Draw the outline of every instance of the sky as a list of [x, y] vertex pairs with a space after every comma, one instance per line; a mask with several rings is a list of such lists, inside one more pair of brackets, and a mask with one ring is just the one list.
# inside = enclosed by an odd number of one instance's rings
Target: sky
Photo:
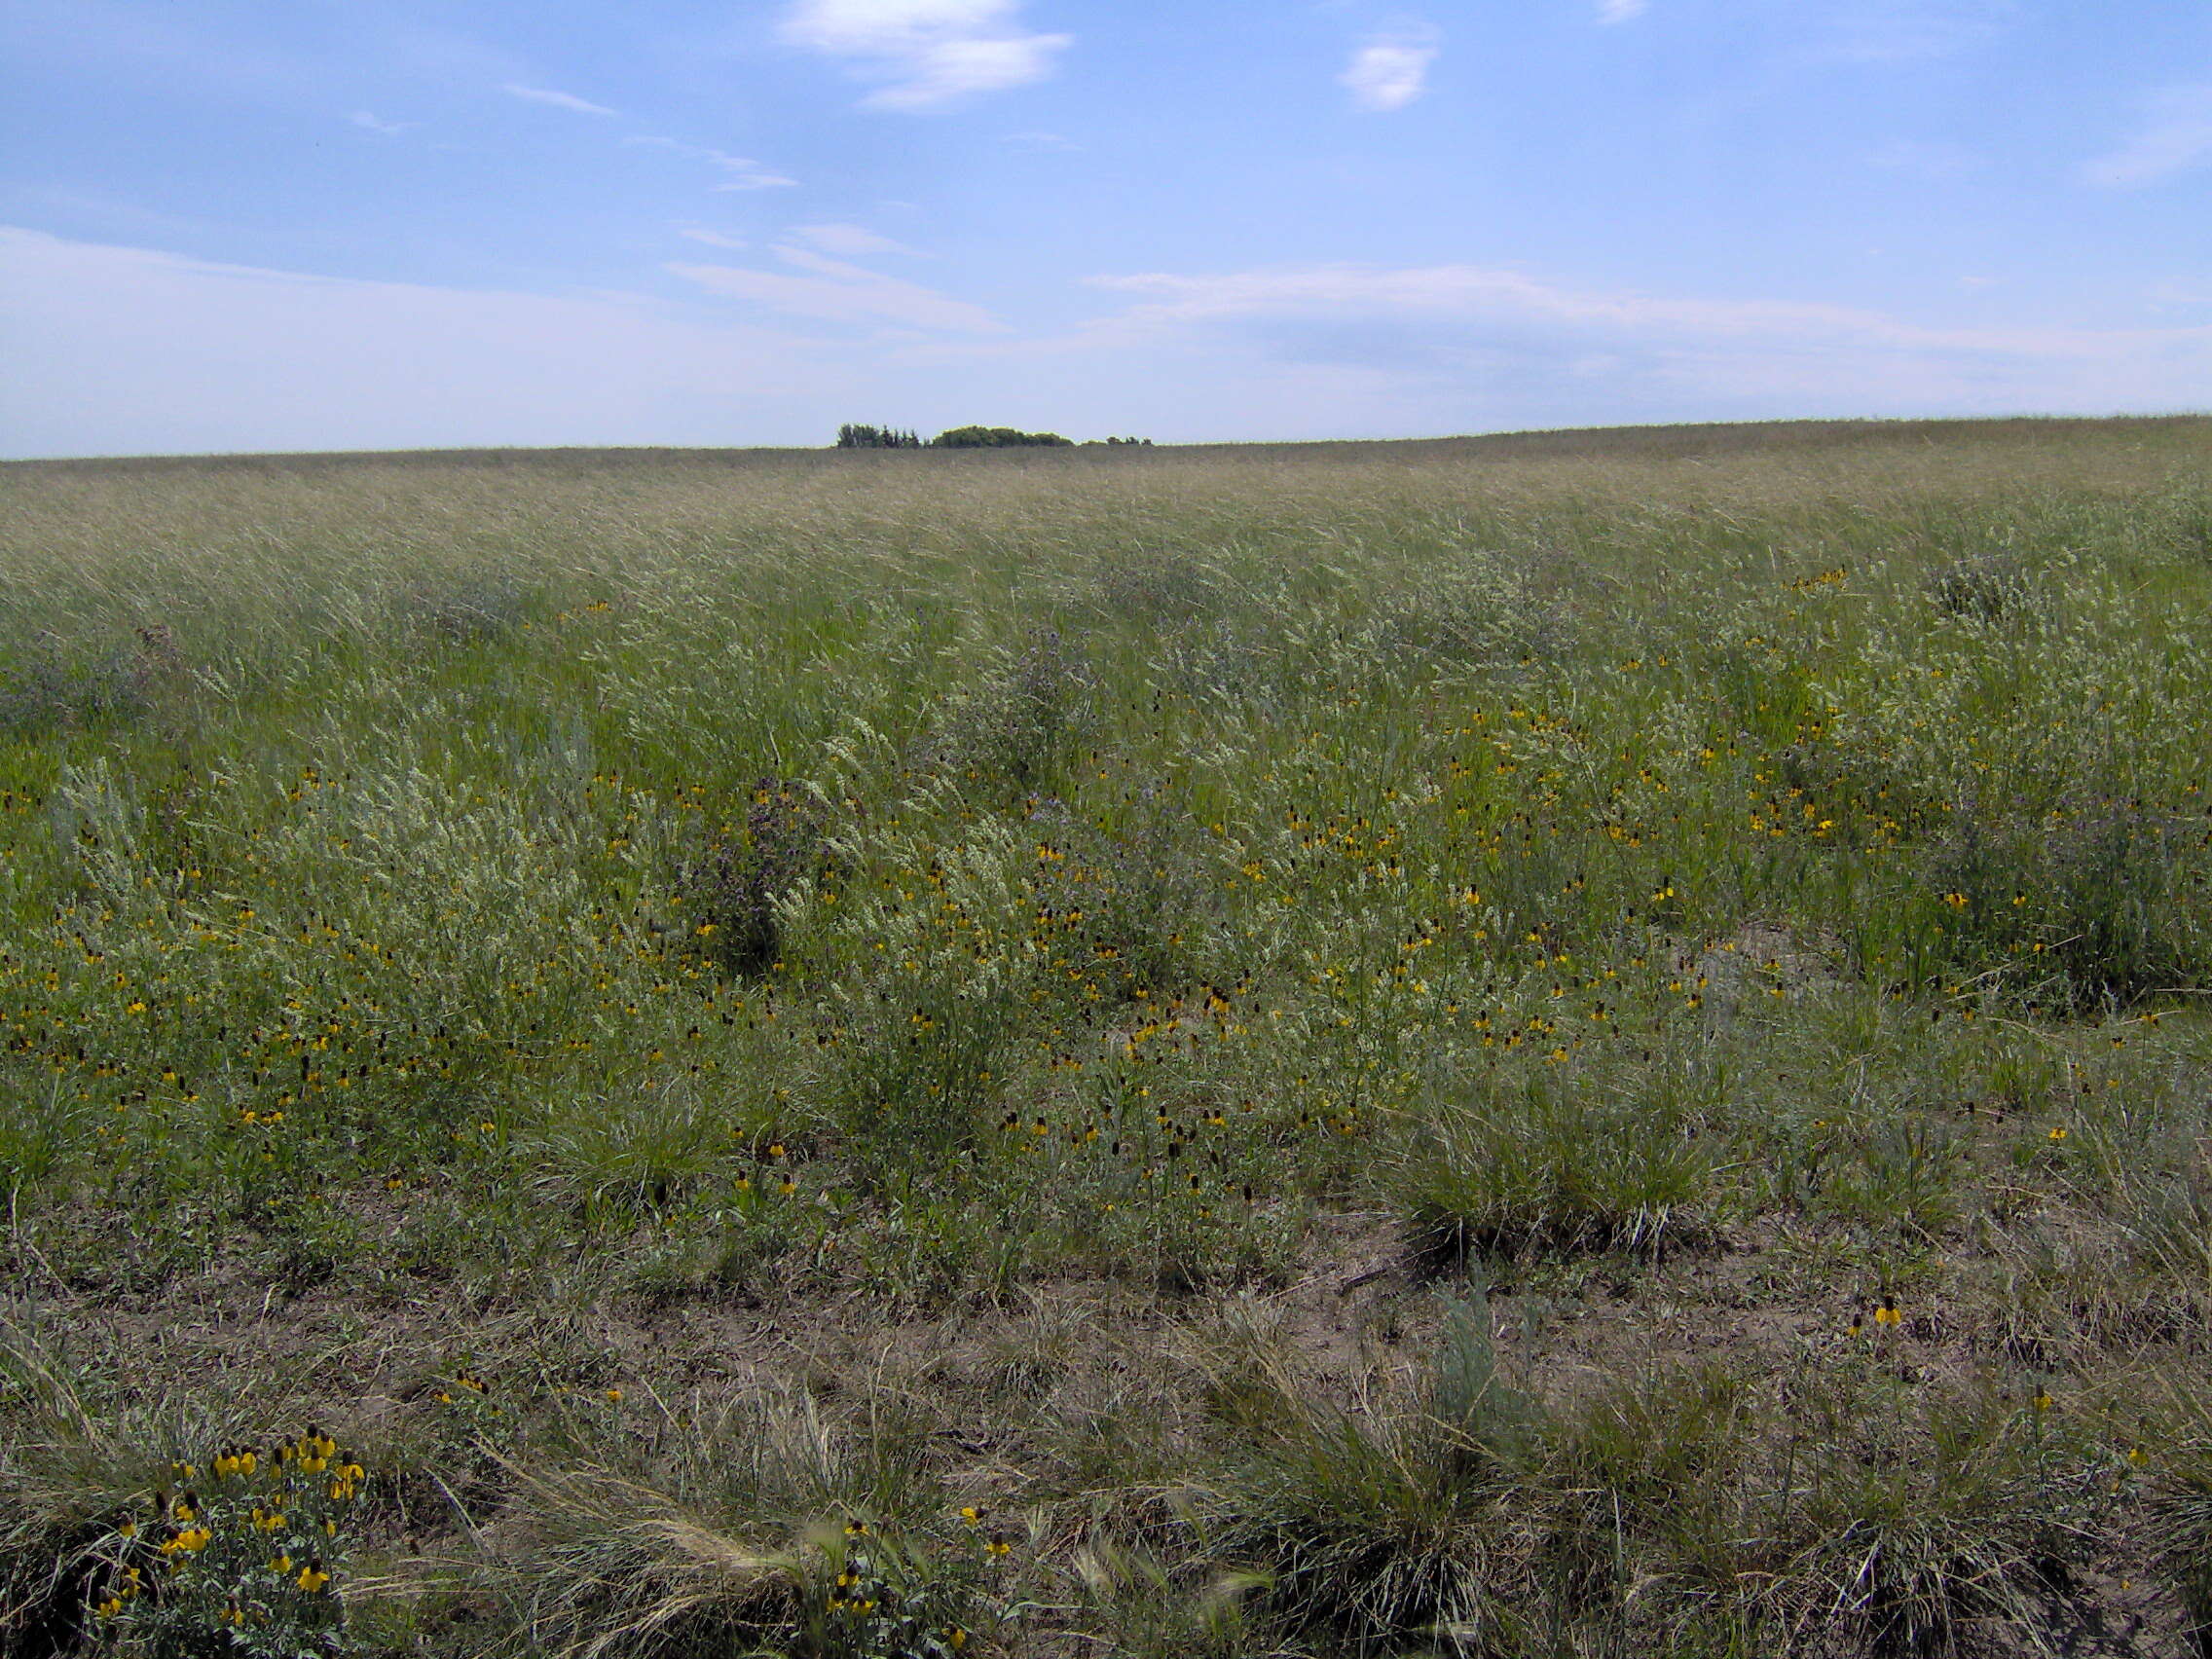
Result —
[[932, 430], [971, 422], [1173, 442], [1412, 436], [1566, 425], [1809, 417], [2187, 411], [2212, 408], [2212, 0], [0, 0], [0, 457], [549, 444], [817, 445], [848, 420]]

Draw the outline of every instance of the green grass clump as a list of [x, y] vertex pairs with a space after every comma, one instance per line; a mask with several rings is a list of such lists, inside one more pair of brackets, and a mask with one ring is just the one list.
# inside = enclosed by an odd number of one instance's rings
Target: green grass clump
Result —
[[1268, 1369], [1217, 1386], [1242, 1447], [1199, 1502], [1224, 1553], [1253, 1570], [1263, 1602], [1285, 1633], [1332, 1634], [1352, 1651], [1417, 1650], [1441, 1639], [1506, 1655], [1620, 1651], [1654, 1642], [1667, 1651], [1794, 1651], [1826, 1643], [1878, 1655], [1964, 1652], [1994, 1632], [2033, 1649], [2067, 1617], [2065, 1567], [2101, 1515], [2092, 1485], [2101, 1462], [2053, 1419], [2047, 1393], [2020, 1401], [1981, 1381], [1924, 1393], [1899, 1386], [1880, 1348], [1804, 1353], [1783, 1391], [1718, 1364], [1670, 1364], [1577, 1394], [1533, 1392], [1501, 1377], [1480, 1305], [1448, 1302], [1434, 1369], [1420, 1388], [1345, 1402], [1318, 1398], [1294, 1375]]
[[1290, 1628], [1331, 1631], [1360, 1647], [1443, 1636], [1500, 1647], [1521, 1635], [1514, 1591], [1527, 1592], [1530, 1574], [1526, 1540], [1509, 1509], [1535, 1453], [1531, 1407], [1495, 1375], [1481, 1309], [1455, 1304], [1447, 1309], [1444, 1356], [1426, 1397], [1389, 1402], [1380, 1413], [1308, 1396], [1295, 1378], [1274, 1367], [1220, 1379], [1221, 1409], [1242, 1432], [1239, 1453], [1203, 1500], [1225, 1555], [1258, 1569], [1270, 1606]]
[[[2187, 1628], [2200, 1650], [2212, 1649], [2212, 1407], [2200, 1391], [2176, 1396], [2179, 1425], [2163, 1467], [2155, 1475], [2149, 1508], [2149, 1530], [2157, 1557], [2176, 1586], [2185, 1610]], [[2129, 1460], [2148, 1463], [2148, 1455], [2137, 1449]]]
[[1705, 1223], [1700, 1207], [1713, 1189], [1712, 1156], [1679, 1107], [1619, 1081], [1569, 1074], [1530, 1077], [1515, 1088], [1497, 1089], [1481, 1103], [1439, 1110], [1421, 1124], [1420, 1139], [1391, 1177], [1407, 1210], [1417, 1253], [1447, 1264], [1476, 1253], [1513, 1257], [1605, 1249], [1653, 1251], [1669, 1240], [1694, 1242]]
[[1002, 1599], [1014, 1533], [973, 1504], [954, 1506], [920, 1465], [913, 1445], [891, 1423], [866, 1433], [839, 1433], [805, 1397], [752, 1400], [687, 1413], [652, 1400], [642, 1422], [621, 1421], [622, 1413], [566, 1414], [565, 1435], [509, 1456], [510, 1488], [497, 1528], [476, 1532], [477, 1556], [448, 1583], [502, 1608], [507, 1633], [501, 1652], [675, 1656], [794, 1650], [830, 1659], [945, 1659], [1014, 1613]]

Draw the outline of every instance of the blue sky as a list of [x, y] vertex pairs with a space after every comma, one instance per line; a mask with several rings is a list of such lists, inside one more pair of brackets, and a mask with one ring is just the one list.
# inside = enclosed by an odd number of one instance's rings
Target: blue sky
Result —
[[850, 419], [934, 429], [972, 421], [1175, 441], [1414, 435], [1563, 424], [1806, 416], [2179, 410], [2212, 406], [2212, 3], [2185, 0], [1485, 0], [1400, 6], [1357, 0], [661, 0], [521, 7], [424, 0], [0, 0], [0, 455], [511, 444], [814, 444]]

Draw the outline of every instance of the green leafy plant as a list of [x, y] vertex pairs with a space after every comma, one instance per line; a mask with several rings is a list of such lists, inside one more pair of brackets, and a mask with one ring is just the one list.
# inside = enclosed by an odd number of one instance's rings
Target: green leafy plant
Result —
[[88, 1598], [96, 1649], [132, 1659], [189, 1659], [231, 1652], [265, 1659], [305, 1659], [352, 1651], [346, 1633], [345, 1573], [353, 1543], [351, 1518], [369, 1480], [365, 1469], [317, 1428], [264, 1450], [244, 1447], [217, 1451], [204, 1464], [175, 1464], [173, 1486], [158, 1489], [125, 1514], [95, 1548], [102, 1567]]

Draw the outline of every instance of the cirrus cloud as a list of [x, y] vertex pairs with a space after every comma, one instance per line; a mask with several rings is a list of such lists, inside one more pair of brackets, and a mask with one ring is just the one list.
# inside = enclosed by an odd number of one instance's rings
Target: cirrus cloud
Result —
[[780, 32], [788, 43], [852, 62], [863, 77], [880, 84], [863, 102], [874, 107], [916, 112], [954, 103], [972, 95], [1028, 85], [1051, 74], [1056, 55], [1072, 43], [1070, 35], [1028, 32], [1018, 22], [1023, 0], [798, 0], [785, 16]]
[[732, 155], [712, 147], [696, 145], [659, 134], [632, 134], [622, 139], [623, 145], [659, 149], [689, 159], [707, 162], [729, 176], [710, 188], [719, 192], [739, 192], [796, 186], [797, 180], [768, 170], [753, 159]]
[[917, 250], [865, 227], [840, 223], [819, 223], [795, 227], [789, 233], [792, 237], [827, 253], [851, 257], [879, 253], [914, 255]]
[[707, 441], [788, 442], [795, 432], [824, 431], [873, 379], [859, 379], [837, 351], [793, 334], [636, 294], [460, 289], [225, 264], [151, 249], [81, 242], [0, 225], [0, 350], [11, 369], [0, 388], [0, 456]]
[[669, 264], [668, 272], [712, 293], [751, 302], [784, 313], [821, 320], [874, 323], [934, 332], [982, 334], [1002, 332], [1004, 325], [982, 308], [912, 282], [891, 277], [787, 243], [771, 249], [778, 259], [806, 276], [725, 266]]
[[2032, 408], [2087, 411], [2199, 407], [2212, 377], [2212, 328], [1935, 327], [1867, 309], [1793, 300], [1720, 300], [1578, 288], [1505, 269], [1460, 265], [1393, 268], [1344, 264], [1198, 275], [1155, 273], [1093, 276], [1090, 285], [1131, 297], [1130, 308], [1093, 327], [1122, 343], [1235, 339], [1284, 364], [1352, 366], [1392, 376], [1406, 396], [1496, 396], [1499, 407], [1530, 412], [1576, 384], [1616, 420], [1643, 410], [1678, 419], [1818, 413], [1977, 413]]
[[2133, 189], [2156, 184], [2182, 172], [2212, 164], [2212, 82], [2166, 89], [2149, 98], [2145, 121], [2123, 144], [2083, 166], [2080, 175], [2085, 182], [2105, 188]]
[[501, 86], [500, 91], [519, 99], [540, 103], [576, 113], [597, 116], [612, 116], [618, 113], [610, 108], [559, 90], [539, 88], [510, 82]]
[[695, 226], [679, 226], [676, 234], [684, 239], [728, 251], [741, 251], [750, 245], [743, 240], [707, 227]]

